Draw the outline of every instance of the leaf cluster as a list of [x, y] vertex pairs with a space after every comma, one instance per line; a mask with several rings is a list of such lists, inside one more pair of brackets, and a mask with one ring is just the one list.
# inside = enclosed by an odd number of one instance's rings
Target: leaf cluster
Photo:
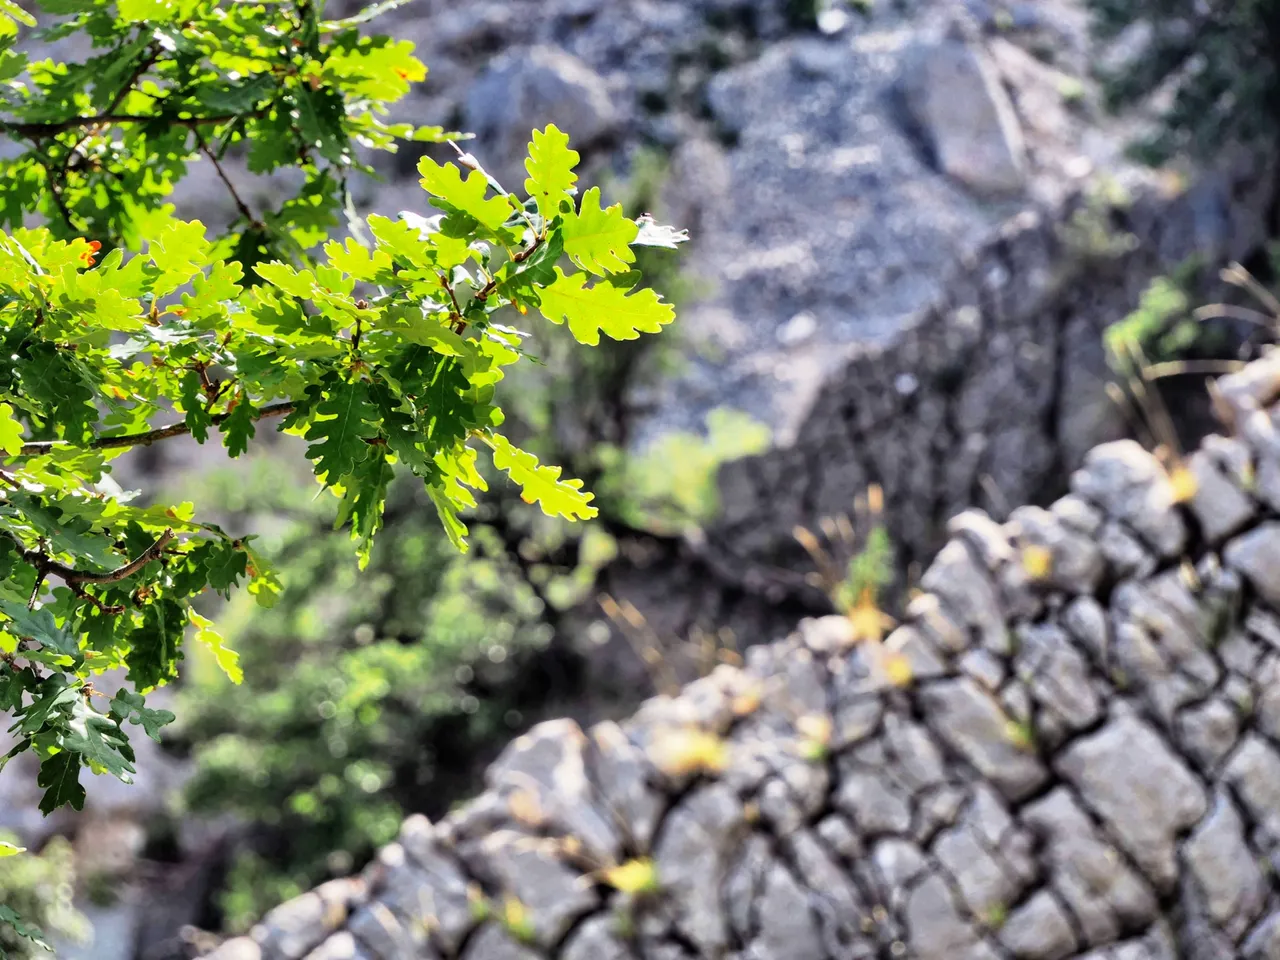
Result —
[[[368, 564], [395, 468], [415, 475], [455, 548], [466, 549], [466, 515], [487, 485], [481, 453], [549, 516], [585, 520], [596, 514], [590, 493], [504, 436], [497, 391], [509, 368], [526, 356], [526, 333], [506, 321], [536, 312], [586, 345], [660, 331], [675, 314], [631, 269], [639, 245], [673, 246], [682, 236], [601, 205], [597, 189], [576, 194], [577, 154], [554, 125], [534, 133], [523, 192], [509, 192], [469, 156], [419, 162], [424, 203], [439, 212], [356, 222], [346, 242], [330, 239], [348, 175], [359, 170], [353, 144], [390, 147], [396, 138], [439, 139], [442, 132], [387, 125], [379, 117], [424, 71], [407, 44], [357, 34], [359, 18], [329, 23], [309, 2], [215, 4], [194, 0], [43, 0], [44, 9], [67, 16], [45, 37], [86, 33], [103, 53], [77, 65], [31, 61], [0, 37], [0, 73], [10, 78], [8, 132], [31, 145], [0, 177], [10, 229], [0, 236], [0, 337], [11, 361], [0, 375], [0, 709], [12, 715], [13, 751], [39, 754], [43, 811], [84, 804], [83, 769], [131, 779], [130, 725], [154, 737], [173, 715], [146, 707], [145, 693], [176, 678], [188, 630], [233, 680], [242, 673], [236, 655], [192, 604], [204, 592], [226, 596], [241, 584], [265, 607], [274, 603], [281, 585], [253, 541], [198, 519], [193, 503], [140, 505], [110, 480], [110, 460], [130, 448], [185, 434], [202, 444], [216, 437], [232, 458], [244, 453], [265, 419], [303, 440], [316, 482], [338, 499], [337, 523], [350, 529], [362, 567]], [[230, 233], [211, 237], [202, 223], [178, 219], [163, 201], [197, 156], [214, 164], [242, 214]], [[219, 159], [240, 144], [257, 174], [292, 165], [306, 174], [301, 192], [274, 212], [254, 215], [226, 177]], [[132, 687], [108, 698], [94, 689], [94, 676], [119, 667]], [[44, 228], [16, 225], [27, 212], [46, 216]], [[2, 8], [16, 22], [27, 16], [10, 3]]]

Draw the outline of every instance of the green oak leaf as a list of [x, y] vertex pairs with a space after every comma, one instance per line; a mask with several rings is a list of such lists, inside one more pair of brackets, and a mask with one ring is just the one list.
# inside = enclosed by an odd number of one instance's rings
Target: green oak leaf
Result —
[[367, 386], [362, 383], [339, 383], [332, 387], [330, 396], [316, 407], [316, 416], [308, 427], [306, 436], [311, 442], [305, 455], [315, 462], [315, 474], [330, 485], [353, 473], [358, 464], [369, 455], [368, 441], [378, 436], [378, 412], [369, 399]]
[[242, 683], [244, 677], [243, 670], [239, 664], [239, 654], [225, 645], [225, 640], [215, 627], [212, 621], [200, 615], [192, 608], [188, 612], [192, 624], [197, 628], [195, 636], [196, 641], [206, 646], [212, 654], [217, 665], [232, 683], [238, 685]]
[[600, 188], [592, 187], [583, 195], [579, 211], [566, 214], [562, 225], [564, 250], [576, 265], [598, 276], [628, 271], [636, 258], [629, 245], [637, 238], [639, 228], [636, 222], [624, 217], [621, 203], [602, 209], [600, 205]]
[[7, 618], [5, 629], [17, 636], [37, 641], [47, 649], [73, 658], [79, 655], [79, 642], [75, 635], [66, 629], [58, 626], [52, 613], [43, 607], [31, 609], [22, 603], [0, 598], [0, 612]]
[[202, 444], [207, 440], [209, 427], [213, 424], [213, 419], [208, 409], [202, 384], [196, 371], [188, 370], [182, 377], [180, 398], [186, 424], [192, 436], [197, 442]]
[[[9, 927], [20, 937], [53, 955], [53, 947], [47, 942], [43, 933], [39, 927], [25, 922], [22, 918], [13, 908], [0, 903], [0, 923]], [[5, 956], [0, 952], [0, 960]]]
[[672, 249], [678, 249], [680, 244], [688, 242], [690, 238], [687, 230], [678, 230], [673, 227], [656, 223], [653, 218], [647, 215], [643, 215], [636, 220], [638, 231], [636, 238], [630, 243], [634, 246], [645, 246]]
[[143, 697], [137, 693], [121, 688], [111, 700], [110, 715], [120, 722], [127, 721], [142, 726], [147, 735], [156, 742], [160, 742], [160, 728], [176, 720], [175, 714], [167, 710], [147, 708]]
[[247, 397], [241, 393], [237, 398], [236, 404], [218, 426], [223, 435], [225, 447], [232, 458], [236, 458], [247, 451], [249, 441], [255, 436], [254, 407]]
[[428, 157], [423, 157], [417, 168], [422, 175], [420, 183], [428, 193], [444, 201], [452, 207], [472, 217], [490, 230], [498, 230], [512, 213], [512, 208], [504, 197], [484, 198], [489, 189], [488, 180], [480, 170], [472, 170], [464, 181], [458, 167], [452, 163], [440, 164]]
[[79, 781], [81, 762], [80, 756], [72, 751], [62, 750], [42, 760], [36, 784], [45, 790], [39, 805], [40, 812], [48, 815], [61, 806], [69, 805], [76, 810], [83, 810], [86, 793]]
[[551, 285], [538, 290], [541, 312], [545, 318], [557, 324], [567, 321], [570, 331], [578, 342], [593, 346], [598, 345], [601, 332], [615, 340], [637, 339], [641, 333], [656, 333], [675, 319], [674, 307], [661, 301], [657, 293], [648, 287], [630, 292], [603, 281], [590, 287], [585, 286], [587, 275], [580, 273], [566, 276], [560, 268], [555, 267], [556, 279]]
[[62, 675], [56, 674], [45, 679], [33, 695], [33, 701], [9, 731], [25, 737], [34, 736], [48, 727], [58, 726], [68, 708], [82, 697], [82, 686], [78, 683], [68, 683]]
[[13, 407], [7, 403], [0, 403], [0, 450], [11, 456], [17, 456], [21, 454], [23, 446], [22, 434], [23, 430], [21, 423], [13, 416]]
[[599, 511], [589, 505], [594, 495], [582, 491], [582, 481], [577, 479], [561, 480], [562, 467], [540, 464], [535, 455], [515, 447], [504, 436], [496, 435], [491, 439], [494, 467], [507, 473], [511, 480], [522, 488], [521, 498], [527, 503], [536, 504], [549, 516], [559, 516], [569, 520], [594, 518]]
[[548, 221], [559, 213], [561, 202], [570, 200], [577, 178], [573, 170], [580, 158], [579, 154], [568, 147], [570, 137], [551, 124], [541, 131], [534, 129], [525, 166], [529, 174], [525, 182], [525, 187], [530, 196], [536, 199], [539, 212]]
[[71, 715], [61, 739], [62, 747], [81, 756], [86, 764], [96, 771], [106, 771], [126, 783], [131, 783], [136, 769], [133, 764], [133, 752], [117, 720], [95, 711], [80, 697], [72, 705]]
[[177, 663], [181, 656], [179, 647], [187, 620], [185, 610], [172, 599], [161, 599], [147, 605], [144, 609], [142, 622], [130, 634], [131, 646], [124, 659], [128, 668], [127, 679], [141, 690], [148, 690], [176, 677]]

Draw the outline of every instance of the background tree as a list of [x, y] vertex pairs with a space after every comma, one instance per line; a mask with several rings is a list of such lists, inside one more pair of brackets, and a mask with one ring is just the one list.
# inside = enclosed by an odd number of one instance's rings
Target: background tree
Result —
[[1130, 106], [1159, 92], [1160, 123], [1151, 135], [1135, 144], [1135, 150], [1146, 160], [1160, 164], [1184, 152], [1201, 159], [1218, 154], [1226, 143], [1272, 141], [1280, 130], [1280, 3], [1275, 0], [1090, 0], [1098, 33], [1105, 41], [1125, 36], [1132, 42], [1115, 64], [1098, 67], [1110, 106]]

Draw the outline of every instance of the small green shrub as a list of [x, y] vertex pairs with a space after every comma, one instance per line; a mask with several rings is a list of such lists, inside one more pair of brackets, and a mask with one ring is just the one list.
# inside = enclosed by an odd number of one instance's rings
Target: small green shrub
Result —
[[628, 454], [614, 447], [602, 446], [596, 453], [604, 472], [596, 486], [606, 510], [614, 511], [621, 520], [637, 528], [669, 533], [708, 523], [720, 509], [715, 475], [724, 462], [764, 452], [772, 437], [768, 428], [740, 412], [718, 407], [707, 415], [705, 437], [683, 432], [667, 433], [641, 454]]

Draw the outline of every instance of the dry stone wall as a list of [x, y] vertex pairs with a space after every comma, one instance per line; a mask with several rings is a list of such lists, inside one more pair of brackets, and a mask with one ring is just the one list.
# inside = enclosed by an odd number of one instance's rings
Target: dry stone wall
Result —
[[911, 681], [890, 684], [842, 617], [808, 620], [785, 642], [751, 648], [744, 669], [721, 667], [674, 697], [649, 700], [630, 720], [582, 729], [570, 721], [547, 722], [515, 741], [489, 771], [486, 792], [436, 825], [416, 816], [360, 876], [331, 882], [274, 910], [250, 936], [222, 944], [215, 960], [539, 960], [604, 960], [917, 958], [927, 960], [1152, 960], [1280, 957], [1280, 593], [1280, 357], [1277, 352], [1218, 382], [1216, 402], [1227, 428], [1188, 459], [1196, 490], [1186, 499], [1157, 460], [1131, 440], [1096, 446], [1051, 508], [1020, 507], [1001, 525], [976, 510], [959, 514], [888, 646], [910, 661]]
[[[1107, 208], [1078, 195], [1062, 206], [1025, 211], [953, 267], [942, 283], [943, 292], [885, 345], [865, 345], [840, 373], [824, 383], [791, 443], [725, 465], [719, 477], [721, 513], [698, 543], [659, 544], [624, 551], [602, 575], [601, 590], [635, 603], [661, 638], [686, 638], [695, 627], [711, 633], [727, 625], [741, 638], [783, 635], [804, 615], [829, 611], [825, 597], [805, 581], [812, 564], [792, 534], [796, 524], [817, 530], [822, 518], [846, 513], [872, 482], [881, 486], [900, 571], [926, 567], [945, 541], [947, 519], [974, 505], [1003, 521], [1013, 506], [1046, 503], [1065, 491], [1067, 478], [1093, 446], [1126, 435], [1129, 423], [1102, 387], [1111, 376], [1103, 352], [1103, 331], [1133, 310], [1148, 284], [1196, 254], [1209, 267], [1247, 258], [1265, 242], [1267, 213], [1273, 201], [1274, 167], [1264, 158], [1239, 154], [1174, 196], [1151, 185], [1135, 190], [1128, 206]], [[643, 682], [643, 667], [617, 636], [613, 652], [592, 650], [592, 662], [606, 665], [594, 675], [593, 687], [624, 692]], [[1101, 224], [1110, 249], [1089, 248], [1072, 225]], [[1194, 404], [1176, 398], [1169, 403], [1182, 423], [1194, 423]]]

